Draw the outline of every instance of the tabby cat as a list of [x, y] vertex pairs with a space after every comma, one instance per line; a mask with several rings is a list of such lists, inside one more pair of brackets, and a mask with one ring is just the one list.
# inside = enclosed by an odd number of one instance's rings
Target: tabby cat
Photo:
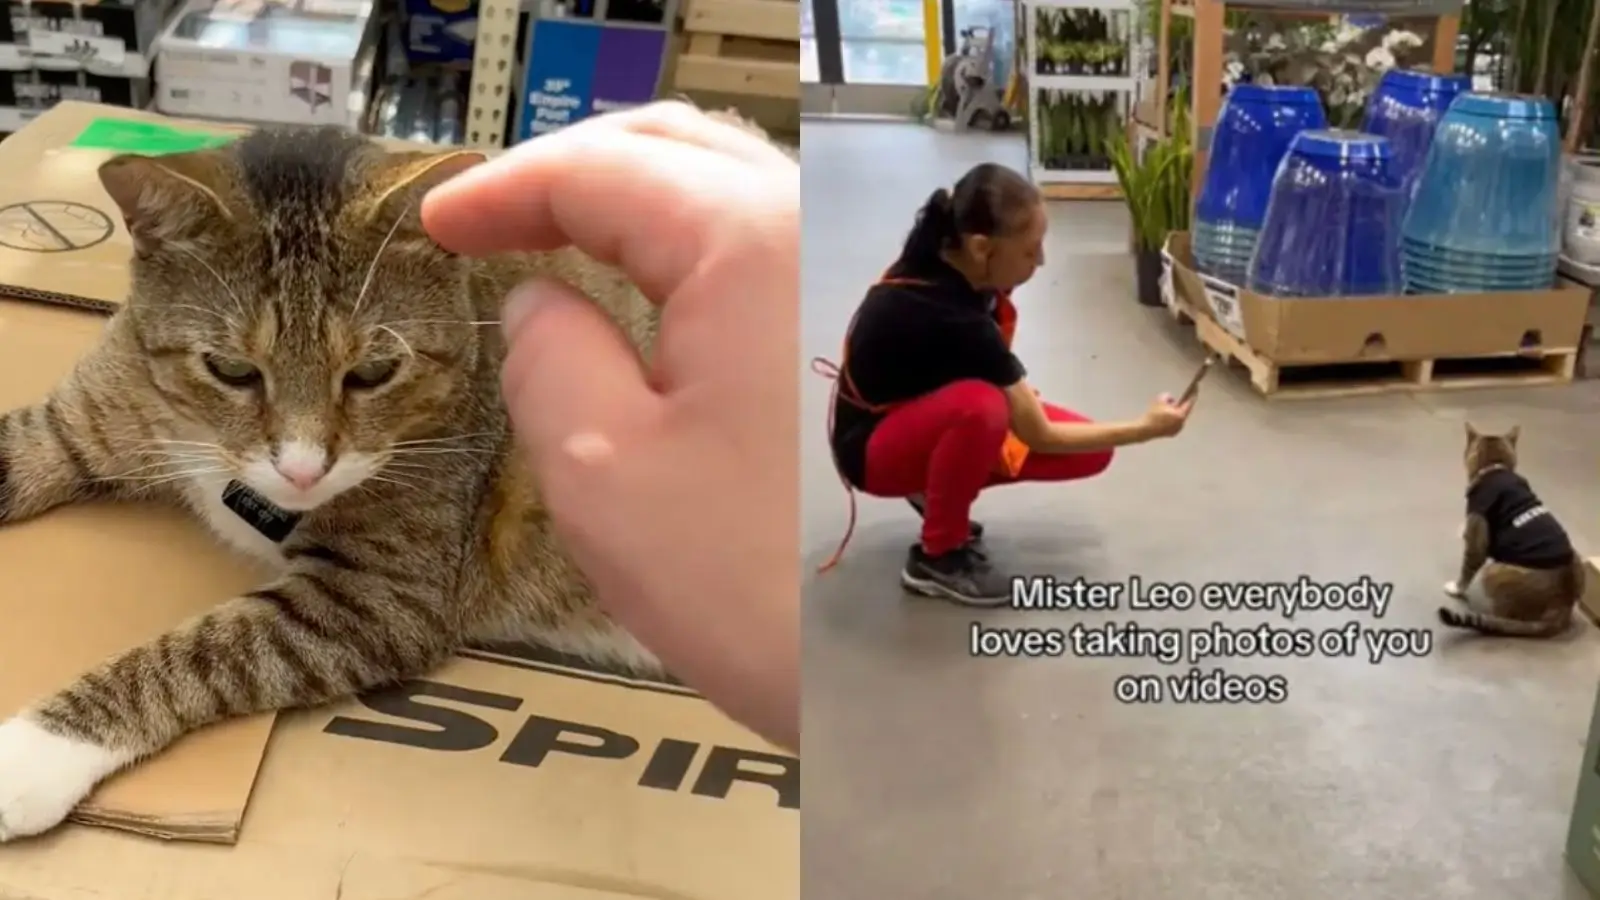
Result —
[[19, 522], [64, 504], [93, 499], [148, 499], [185, 505], [231, 546], [275, 565], [277, 578], [107, 662], [0, 725], [0, 841], [40, 833], [59, 824], [99, 781], [192, 730], [229, 717], [314, 705], [430, 671], [468, 641], [532, 638], [558, 650], [646, 674], [660, 671], [653, 656], [600, 612], [583, 577], [558, 547], [535, 486], [514, 452], [497, 380], [505, 348], [496, 323], [508, 289], [534, 275], [560, 278], [607, 309], [646, 358], [654, 342], [658, 312], [623, 275], [573, 250], [472, 261], [441, 250], [420, 228], [418, 206], [424, 191], [483, 159], [476, 153], [394, 153], [337, 129], [271, 129], [216, 149], [160, 157], [120, 156], [99, 168], [100, 181], [123, 213], [134, 247], [130, 294], [99, 345], [43, 403], [0, 416], [0, 523]]
[[1550, 638], [1568, 629], [1575, 605], [1583, 594], [1585, 581], [1583, 563], [1562, 526], [1516, 471], [1519, 429], [1514, 427], [1502, 435], [1482, 434], [1468, 422], [1464, 457], [1468, 483], [1462, 561], [1458, 579], [1445, 585], [1446, 594], [1465, 601], [1465, 609], [1442, 605], [1437, 612], [1443, 624], [1497, 635]]

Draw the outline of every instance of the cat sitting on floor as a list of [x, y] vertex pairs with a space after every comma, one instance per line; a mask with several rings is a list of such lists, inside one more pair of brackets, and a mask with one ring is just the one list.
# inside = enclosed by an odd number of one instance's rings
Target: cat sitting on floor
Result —
[[1516, 472], [1518, 428], [1514, 427], [1502, 435], [1481, 434], [1468, 422], [1464, 458], [1468, 482], [1461, 567], [1458, 579], [1445, 585], [1446, 594], [1464, 602], [1464, 608], [1443, 605], [1437, 612], [1444, 625], [1504, 636], [1553, 637], [1571, 625], [1573, 609], [1584, 591], [1585, 575], [1582, 562], [1561, 525], [1530, 488], [1528, 481]]
[[500, 304], [512, 287], [537, 275], [564, 280], [603, 307], [648, 361], [658, 327], [659, 311], [619, 272], [573, 250], [471, 260], [443, 251], [421, 228], [417, 207], [426, 190], [483, 159], [476, 153], [388, 153], [372, 141], [335, 129], [268, 129], [215, 149], [159, 157], [119, 156], [102, 165], [99, 178], [124, 215], [134, 247], [130, 294], [98, 345], [41, 404], [0, 414], [0, 524], [20, 522], [62, 505], [94, 499], [158, 501], [185, 506], [225, 543], [272, 565], [278, 576], [101, 665], [0, 724], [0, 842], [53, 829], [104, 778], [210, 722], [287, 708], [317, 705], [428, 672], [469, 642], [523, 639], [646, 675], [660, 672], [655, 658], [600, 611], [584, 578], [558, 544], [537, 489], [513, 444], [500, 394]]

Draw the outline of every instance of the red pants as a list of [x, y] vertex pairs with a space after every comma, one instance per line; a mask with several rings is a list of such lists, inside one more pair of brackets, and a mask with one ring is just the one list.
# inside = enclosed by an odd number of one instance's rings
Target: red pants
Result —
[[[988, 382], [964, 379], [894, 409], [874, 430], [867, 448], [865, 491], [875, 496], [899, 498], [925, 492], [925, 517], [921, 540], [924, 552], [934, 556], [960, 547], [968, 540], [971, 508], [982, 488], [1001, 484], [1076, 480], [1093, 476], [1107, 469], [1114, 455], [1110, 449], [1070, 454], [1029, 453], [1017, 477], [1008, 479], [995, 471], [1009, 427], [1010, 407], [1004, 391]], [[1083, 422], [1084, 416], [1045, 403], [1045, 411], [1052, 421]]]

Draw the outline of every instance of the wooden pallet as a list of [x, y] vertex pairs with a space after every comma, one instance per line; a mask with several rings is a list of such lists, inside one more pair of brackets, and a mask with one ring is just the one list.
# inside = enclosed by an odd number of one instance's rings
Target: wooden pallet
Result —
[[676, 61], [675, 88], [679, 90], [799, 101], [799, 4], [793, 0], [689, 0], [682, 23], [688, 41]]
[[1051, 182], [1040, 184], [1040, 191], [1047, 200], [1114, 200], [1122, 197], [1119, 185], [1112, 183], [1077, 183]]
[[1281, 364], [1268, 360], [1226, 330], [1206, 312], [1196, 310], [1180, 299], [1167, 309], [1180, 323], [1192, 326], [1199, 341], [1213, 353], [1245, 372], [1256, 391], [1271, 400], [1328, 398], [1388, 393], [1543, 386], [1571, 383], [1574, 379], [1578, 354], [1576, 349], [1532, 354], [1512, 353], [1489, 356], [1327, 364]]

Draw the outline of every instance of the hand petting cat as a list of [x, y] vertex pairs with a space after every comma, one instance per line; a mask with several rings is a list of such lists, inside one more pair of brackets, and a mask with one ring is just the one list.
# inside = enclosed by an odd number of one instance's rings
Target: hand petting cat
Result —
[[545, 281], [525, 285], [509, 298], [503, 319], [510, 346], [502, 383], [512, 420], [537, 473], [558, 532], [598, 592], [602, 606], [676, 673], [733, 716], [776, 743], [796, 747], [799, 729], [798, 367], [800, 169], [793, 156], [735, 121], [673, 101], [583, 121], [476, 167], [432, 190], [422, 208], [424, 228], [446, 249], [473, 256], [571, 245], [624, 271], [663, 311], [653, 366], [647, 367], [611, 320], [569, 286]]

